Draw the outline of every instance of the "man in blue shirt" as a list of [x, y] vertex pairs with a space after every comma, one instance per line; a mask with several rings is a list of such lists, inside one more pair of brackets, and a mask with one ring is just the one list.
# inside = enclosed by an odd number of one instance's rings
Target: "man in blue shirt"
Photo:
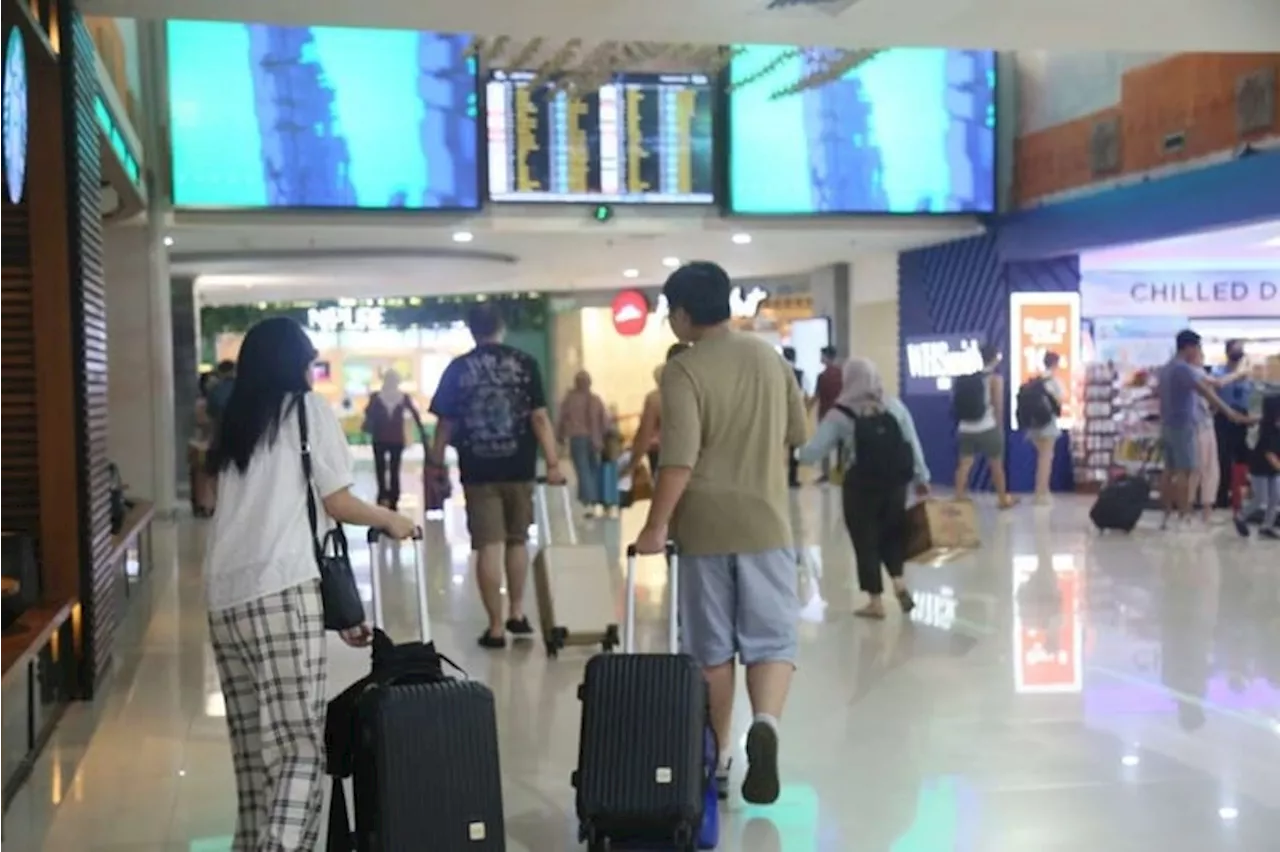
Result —
[[[1231, 504], [1232, 471], [1234, 465], [1247, 463], [1249, 452], [1247, 437], [1248, 431], [1245, 426], [1235, 423], [1219, 413], [1215, 418], [1215, 429], [1217, 440], [1220, 475], [1216, 504], [1217, 508], [1228, 508]], [[1244, 342], [1238, 338], [1226, 342], [1226, 364], [1214, 369], [1215, 384], [1221, 388], [1220, 395], [1225, 403], [1233, 410], [1243, 414], [1248, 412], [1248, 406], [1252, 388], [1244, 362], [1245, 355]]]
[[1161, 491], [1165, 512], [1162, 527], [1166, 527], [1175, 510], [1181, 520], [1187, 517], [1190, 509], [1190, 474], [1196, 469], [1196, 428], [1195, 421], [1196, 395], [1201, 396], [1222, 416], [1234, 423], [1248, 424], [1248, 417], [1227, 405], [1213, 389], [1211, 381], [1197, 365], [1203, 362], [1202, 340], [1198, 333], [1185, 329], [1177, 335], [1175, 356], [1161, 369], [1158, 381], [1161, 423], [1161, 446], [1163, 453], [1163, 470], [1161, 478]]

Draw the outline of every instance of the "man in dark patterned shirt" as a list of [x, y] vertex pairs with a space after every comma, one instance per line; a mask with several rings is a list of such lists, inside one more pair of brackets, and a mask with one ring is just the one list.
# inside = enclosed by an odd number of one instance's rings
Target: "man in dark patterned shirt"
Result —
[[[469, 352], [452, 360], [444, 372], [429, 410], [438, 420], [428, 464], [442, 469], [445, 445], [453, 443], [458, 455], [460, 477], [465, 497], [468, 529], [476, 559], [477, 582], [490, 624], [478, 640], [484, 648], [505, 648], [507, 632], [524, 638], [533, 632], [522, 606], [528, 570], [528, 532], [533, 520], [532, 495], [540, 446], [546, 460], [548, 482], [561, 483], [554, 429], [547, 412], [543, 384], [536, 361], [527, 353], [502, 343], [505, 328], [494, 306], [482, 302], [468, 314], [468, 325], [477, 346]], [[501, 584], [504, 564], [508, 591], [508, 611], [503, 621]]]

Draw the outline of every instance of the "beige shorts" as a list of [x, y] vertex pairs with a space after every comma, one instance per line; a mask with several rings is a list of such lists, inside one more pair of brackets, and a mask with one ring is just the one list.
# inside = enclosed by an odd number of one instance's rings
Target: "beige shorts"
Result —
[[533, 510], [532, 497], [534, 484], [528, 481], [463, 485], [466, 508], [467, 524], [473, 551], [485, 546], [503, 543], [512, 544], [524, 544], [528, 539], [529, 529], [533, 522]]

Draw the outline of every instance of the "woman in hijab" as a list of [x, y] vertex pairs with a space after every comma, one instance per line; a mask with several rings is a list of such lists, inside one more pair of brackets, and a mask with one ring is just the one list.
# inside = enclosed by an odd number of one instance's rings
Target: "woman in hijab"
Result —
[[371, 395], [365, 413], [363, 430], [371, 437], [377, 481], [377, 504], [396, 510], [400, 497], [400, 476], [402, 455], [405, 448], [404, 419], [406, 412], [412, 416], [425, 443], [425, 435], [420, 415], [410, 398], [400, 390], [401, 377], [393, 368], [384, 371], [381, 389]]
[[910, 486], [920, 498], [928, 494], [930, 477], [911, 414], [899, 399], [886, 396], [877, 369], [869, 359], [853, 357], [844, 364], [842, 390], [834, 406], [821, 421], [814, 437], [798, 453], [803, 464], [815, 464], [842, 445], [846, 467], [842, 496], [844, 520], [854, 548], [860, 588], [869, 596], [868, 604], [854, 612], [858, 616], [878, 620], [884, 618], [882, 564], [892, 580], [894, 593], [904, 613], [915, 607], [904, 577], [907, 538], [906, 507]]
[[577, 480], [579, 500], [590, 516], [594, 515], [595, 507], [602, 504], [601, 491], [601, 454], [608, 425], [608, 418], [603, 400], [591, 391], [591, 376], [584, 369], [576, 374], [573, 387], [565, 396], [560, 406], [557, 434], [560, 441], [568, 445]]

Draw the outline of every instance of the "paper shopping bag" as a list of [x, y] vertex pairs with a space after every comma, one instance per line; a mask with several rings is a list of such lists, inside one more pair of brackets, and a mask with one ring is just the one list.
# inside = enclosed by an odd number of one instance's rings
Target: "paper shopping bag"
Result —
[[974, 502], [967, 500], [951, 500], [927, 499], [911, 507], [908, 512], [907, 559], [914, 562], [935, 563], [952, 558], [966, 551], [980, 548], [978, 516]]

